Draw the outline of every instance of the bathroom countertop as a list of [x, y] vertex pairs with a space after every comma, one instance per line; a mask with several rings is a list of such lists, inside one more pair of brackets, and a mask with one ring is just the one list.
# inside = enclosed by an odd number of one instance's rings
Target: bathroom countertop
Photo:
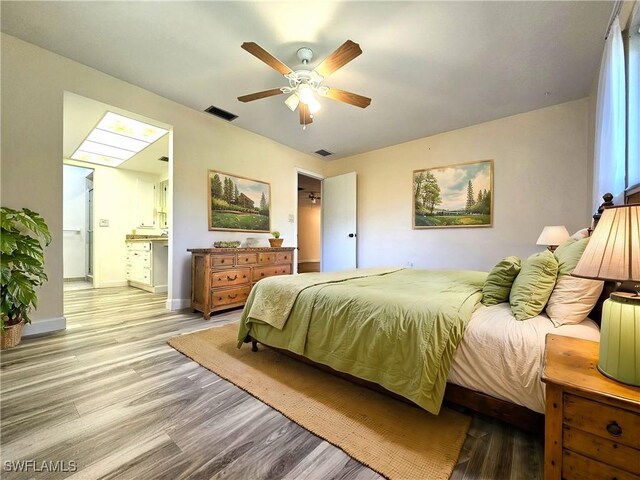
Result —
[[168, 236], [154, 235], [137, 235], [127, 234], [126, 237], [126, 241], [168, 241]]

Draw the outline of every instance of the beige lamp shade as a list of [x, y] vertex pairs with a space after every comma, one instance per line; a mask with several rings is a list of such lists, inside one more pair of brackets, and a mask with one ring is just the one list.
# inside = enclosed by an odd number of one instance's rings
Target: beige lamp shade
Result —
[[537, 245], [556, 246], [561, 244], [570, 238], [570, 236], [565, 226], [545, 226], [536, 243]]
[[598, 224], [593, 233], [585, 250], [572, 275], [578, 277], [622, 282], [629, 281], [640, 281], [640, 204], [631, 204], [612, 207], [605, 209]]

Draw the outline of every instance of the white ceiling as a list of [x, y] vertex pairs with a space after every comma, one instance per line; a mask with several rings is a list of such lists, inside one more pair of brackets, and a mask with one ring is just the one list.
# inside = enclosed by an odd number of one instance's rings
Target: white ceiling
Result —
[[[233, 123], [309, 154], [321, 148], [334, 152], [337, 158], [587, 96], [598, 68], [612, 2], [583, 1], [499, 2], [318, 2], [46, 2], [2, 1], [2, 31], [201, 111], [212, 104], [240, 116]], [[280, 96], [240, 104], [235, 97], [286, 85], [284, 78], [239, 47], [244, 41], [254, 41], [295, 70], [299, 65], [295, 53], [302, 45], [314, 49], [313, 67], [348, 38], [360, 44], [364, 53], [328, 78], [323, 84], [373, 98], [372, 105], [365, 110], [322, 98], [323, 107], [306, 131], [301, 130], [297, 113], [289, 112]]]

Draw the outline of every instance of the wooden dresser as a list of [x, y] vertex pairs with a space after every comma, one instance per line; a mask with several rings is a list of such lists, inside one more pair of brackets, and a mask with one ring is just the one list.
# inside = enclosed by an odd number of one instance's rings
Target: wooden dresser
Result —
[[640, 388], [626, 385], [607, 378], [597, 370], [599, 344], [595, 342], [549, 334], [546, 338], [545, 364], [542, 378], [546, 385], [545, 454], [545, 479], [640, 480]]
[[188, 249], [192, 254], [192, 293], [191, 297], [193, 309], [203, 312], [205, 320], [210, 318], [211, 313], [222, 310], [244, 305], [251, 289], [257, 281], [271, 276], [293, 274], [293, 248], [205, 248], [203, 249]]

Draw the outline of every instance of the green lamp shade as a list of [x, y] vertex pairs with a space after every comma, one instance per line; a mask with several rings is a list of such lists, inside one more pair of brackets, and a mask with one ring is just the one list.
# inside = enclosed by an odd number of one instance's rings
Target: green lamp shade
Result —
[[617, 381], [636, 386], [640, 386], [640, 303], [637, 296], [627, 295], [620, 293], [613, 293], [610, 298], [605, 301], [603, 305], [600, 345], [598, 368], [603, 374]]

